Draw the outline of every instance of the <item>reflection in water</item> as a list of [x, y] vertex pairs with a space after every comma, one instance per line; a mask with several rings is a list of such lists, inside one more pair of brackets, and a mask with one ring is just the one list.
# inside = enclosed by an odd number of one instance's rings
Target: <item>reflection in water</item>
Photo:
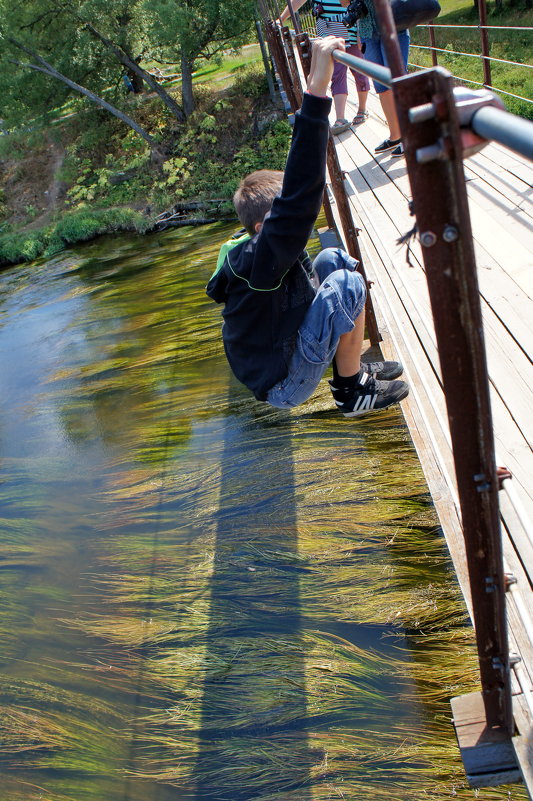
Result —
[[[450, 726], [448, 697], [475, 687], [475, 649], [416, 459], [397, 409], [367, 420], [346, 421], [333, 412], [326, 388], [304, 407], [286, 415], [257, 403], [230, 380], [220, 341], [219, 312], [203, 294], [219, 246], [229, 228], [218, 225], [140, 239], [110, 238], [42, 263], [12, 269], [0, 275], [0, 537], [0, 801], [317, 801], [372, 798], [377, 801], [470, 798]], [[480, 791], [479, 799], [508, 799], [506, 789]], [[511, 788], [511, 798], [524, 798], [521, 789]]]

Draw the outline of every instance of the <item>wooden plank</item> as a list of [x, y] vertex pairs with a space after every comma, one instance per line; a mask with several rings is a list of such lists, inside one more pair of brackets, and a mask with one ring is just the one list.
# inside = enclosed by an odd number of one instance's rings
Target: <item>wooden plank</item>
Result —
[[533, 218], [527, 214], [526, 210], [503, 200], [501, 195], [497, 194], [493, 188], [475, 176], [468, 181], [467, 186], [469, 201], [474, 202], [486, 213], [496, 226], [501, 226], [521, 244], [526, 249], [530, 247], [533, 237]]
[[513, 700], [513, 704], [515, 713], [515, 720], [519, 734], [512, 739], [512, 743], [525, 787], [528, 793], [529, 798], [533, 800], [533, 734], [531, 713], [523, 697], [519, 697]]
[[527, 161], [522, 159], [512, 151], [497, 143], [492, 143], [483, 150], [484, 155], [496, 166], [503, 167], [509, 174], [518, 178], [528, 185], [533, 185], [533, 169]]
[[531, 515], [533, 508], [533, 502], [531, 482], [531, 475], [533, 475], [533, 454], [515, 424], [499, 394], [492, 392], [491, 397], [491, 402], [497, 464], [510, 470], [513, 475], [513, 481], [516, 490], [526, 509], [526, 513]]
[[474, 238], [482, 244], [485, 249], [489, 251], [508, 274], [520, 285], [530, 298], [533, 298], [533, 258], [530, 250], [515, 239], [511, 233], [502, 225], [497, 225], [484, 209], [479, 206], [477, 202], [470, 197], [469, 202], [470, 213]]
[[[516, 576], [519, 581], [519, 588], [529, 611], [533, 617], [533, 546], [527, 534], [524, 530], [511, 500], [505, 491], [500, 491], [500, 507], [506, 530], [505, 535], [510, 543], [506, 551], [509, 556], [509, 565], [511, 570]], [[531, 655], [531, 665], [533, 665], [533, 649]]]
[[[531, 193], [532, 181], [525, 181], [507, 170], [499, 163], [490, 158], [491, 145], [489, 145], [468, 158], [467, 163], [470, 166], [489, 183], [496, 181], [495, 187], [504, 194], [508, 194], [531, 199]], [[533, 180], [533, 169], [528, 165], [532, 173], [531, 177]], [[516, 198], [519, 206], [521, 201]], [[507, 150], [507, 155], [511, 152]], [[518, 158], [516, 162], [521, 162]]]
[[[470, 609], [470, 593], [462, 529], [455, 499], [451, 488], [454, 484], [453, 469], [450, 450], [446, 437], [441, 433], [441, 424], [435, 415], [436, 398], [440, 400], [441, 406], [439, 413], [441, 421], [444, 415], [442, 394], [438, 380], [433, 369], [429, 368], [425, 352], [417, 335], [416, 327], [409, 318], [403, 317], [400, 325], [390, 312], [390, 304], [384, 295], [384, 273], [380, 255], [372, 241], [366, 237], [360, 241], [368, 275], [373, 281], [380, 274], [379, 282], [376, 286], [376, 308], [379, 312], [380, 331], [382, 327], [383, 309], [389, 309], [389, 313], [386, 317], [386, 328], [390, 336], [384, 338], [382, 349], [386, 357], [393, 358], [399, 353], [406, 370], [406, 376], [411, 386], [411, 393], [401, 406], [435, 504], [448, 546], [456, 567], [457, 577], [467, 604]], [[396, 290], [386, 272], [387, 289], [392, 296]], [[434, 390], [428, 389], [432, 383]], [[405, 347], [407, 341], [410, 347]]]
[[[533, 419], [533, 399], [529, 387], [533, 386], [533, 368], [519, 348], [513, 349], [513, 343], [507, 343], [508, 333], [506, 329], [492, 313], [490, 309], [486, 309], [485, 314], [490, 357], [491, 371], [495, 385], [501, 387], [511, 412], [524, 431], [528, 430], [530, 420]], [[393, 212], [395, 198], [388, 193], [386, 197], [380, 183], [381, 206], [388, 215], [390, 222], [381, 215], [378, 228], [390, 238], [395, 235], [395, 227], [390, 219]], [[426, 311], [426, 318], [429, 319], [429, 306], [425, 286], [425, 280], [416, 275], [419, 292], [413, 295], [413, 282], [415, 275], [410, 271], [405, 276], [411, 285], [409, 291], [411, 298], [416, 295], [417, 301], [422, 303]], [[375, 215], [379, 213], [379, 207], [370, 200]], [[352, 175], [353, 185], [357, 188], [358, 179], [356, 175]], [[368, 196], [364, 197], [363, 203], [368, 206]], [[509, 359], [509, 351], [513, 351], [513, 358]], [[391, 211], [385, 207], [392, 203]], [[431, 338], [434, 346], [434, 334]], [[523, 305], [525, 310], [525, 297]], [[520, 294], [518, 289], [515, 294]], [[425, 328], [429, 328], [426, 322]]]
[[[529, 428], [533, 413], [533, 399], [529, 387], [533, 386], [533, 368], [519, 348], [514, 348], [514, 343], [508, 341], [508, 332], [494, 316], [489, 308], [484, 310], [485, 316], [486, 332], [489, 348], [489, 363], [494, 384], [499, 390], [525, 435], [526, 439], [530, 438]], [[375, 204], [367, 191], [361, 202], [366, 206], [370, 204], [375, 215], [380, 214], [380, 206], [388, 217], [380, 216], [379, 229], [390, 240], [398, 229], [392, 219], [397, 204], [397, 194], [383, 179], [383, 175], [363, 165], [358, 172], [372, 189], [374, 197], [379, 198], [379, 205]], [[356, 190], [362, 185], [356, 173], [351, 171], [350, 177]], [[520, 295], [525, 312], [527, 299], [517, 288], [514, 295]], [[352, 150], [358, 151], [360, 148], [357, 142], [352, 142]], [[424, 305], [429, 316], [429, 301], [423, 300]], [[346, 169], [346, 158], [342, 157], [341, 166]], [[413, 273], [406, 277], [413, 283]], [[416, 298], [420, 302], [422, 296], [419, 291]], [[485, 286], [490, 286], [490, 281], [485, 281]], [[531, 319], [529, 314], [525, 319]], [[531, 340], [533, 346], [533, 336]]]
[[487, 729], [482, 698], [480, 693], [473, 693], [451, 699], [454, 726], [465, 769], [470, 786], [475, 787], [495, 786], [508, 782], [519, 781], [521, 777], [510, 735], [498, 728]]
[[516, 283], [494, 258], [479, 242], [475, 242], [476, 261], [478, 270], [478, 279], [482, 296], [486, 302], [502, 322], [521, 349], [527, 354], [529, 358], [533, 359], [533, 317], [531, 313], [531, 299], [520, 285]]
[[518, 210], [530, 220], [533, 220], [533, 188], [506, 172], [500, 168], [488, 169], [492, 162], [481, 159], [481, 152], [467, 159], [465, 163], [465, 174], [467, 179], [474, 180], [478, 179], [485, 184], [490, 191], [489, 196], [494, 197], [498, 204], [503, 204], [506, 208]]
[[[518, 341], [522, 343], [527, 343], [528, 353], [533, 351], [533, 319], [530, 313], [529, 296], [512, 278], [506, 270], [508, 264], [514, 264], [506, 257], [503, 271], [494, 257], [486, 248], [484, 239], [480, 236], [480, 241], [475, 244], [480, 270], [480, 283], [484, 295]], [[369, 190], [373, 191], [379, 203], [387, 212], [392, 224], [385, 229], [383, 236], [393, 240], [396, 236], [396, 231], [403, 233], [412, 223], [412, 219], [402, 205], [399, 213], [396, 196], [378, 188], [387, 186], [381, 166], [377, 171], [371, 164], [364, 164], [365, 152], [360, 145], [361, 139], [358, 128], [357, 142], [346, 140], [338, 150], [346, 151], [353, 165], [362, 164], [359, 171], [365, 183], [359, 182], [346, 157], [341, 158], [341, 166], [347, 171], [357, 190], [365, 195], [364, 202], [368, 206], [367, 197]], [[419, 243], [413, 243], [413, 256], [421, 262]], [[375, 213], [379, 208], [369, 200], [373, 207], [369, 209]]]

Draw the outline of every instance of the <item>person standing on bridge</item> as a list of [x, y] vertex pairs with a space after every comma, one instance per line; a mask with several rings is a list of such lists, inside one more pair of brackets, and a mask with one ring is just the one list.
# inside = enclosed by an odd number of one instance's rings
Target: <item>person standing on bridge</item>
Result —
[[[358, 18], [358, 27], [365, 58], [369, 61], [384, 66], [388, 66], [384, 45], [381, 36], [373, 0], [361, 0], [355, 5]], [[389, 129], [389, 137], [375, 148], [375, 153], [379, 154], [390, 151], [391, 157], [400, 157], [404, 155], [400, 129], [392, 90], [374, 79], [373, 81], [375, 90], [379, 97], [381, 104]], [[398, 41], [405, 69], [407, 70], [407, 65], [410, 41], [409, 30], [398, 31]], [[340, 0], [341, 4], [346, 7], [350, 6], [350, 0]]]
[[261, 169], [243, 179], [234, 196], [234, 206], [245, 230], [221, 247], [216, 269], [206, 287], [207, 296], [224, 305], [222, 335], [227, 358], [236, 378], [251, 390], [257, 399], [284, 410], [296, 406], [311, 397], [329, 366], [333, 362], [333, 379], [329, 382], [335, 403], [344, 415], [350, 417], [384, 409], [406, 397], [408, 393], [408, 384], [394, 379], [403, 372], [399, 362], [362, 363], [360, 358], [364, 334], [364, 308], [366, 289], [362, 275], [355, 271], [358, 262], [338, 247], [322, 250], [312, 266], [304, 250], [320, 210], [325, 186], [326, 159], [331, 101], [326, 95], [333, 71], [332, 50], [344, 48], [344, 39], [327, 37], [314, 41], [311, 68], [301, 108], [295, 115], [292, 141], [284, 173]]
[[[358, 97], [358, 110], [351, 123], [345, 116], [348, 95], [347, 72], [347, 66], [335, 61], [333, 72], [331, 87], [336, 116], [336, 120], [331, 129], [334, 134], [340, 134], [349, 129], [351, 125], [360, 125], [368, 118], [367, 101], [370, 85], [368, 77], [354, 70], [350, 70], [355, 80]], [[356, 27], [348, 28], [342, 22], [345, 12], [341, 0], [323, 0], [313, 3], [313, 13], [316, 18], [316, 29], [318, 37], [323, 37], [331, 35], [341, 38], [345, 41], [345, 52], [360, 58], [364, 57], [358, 45], [358, 35]], [[287, 6], [280, 15], [279, 19], [282, 24], [291, 16]], [[293, 0], [292, 5], [293, 11], [297, 11], [306, 0]]]

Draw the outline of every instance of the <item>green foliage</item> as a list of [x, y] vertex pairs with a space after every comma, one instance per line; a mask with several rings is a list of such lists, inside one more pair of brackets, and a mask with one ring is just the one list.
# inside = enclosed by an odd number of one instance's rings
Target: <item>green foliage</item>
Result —
[[8, 210], [6, 206], [6, 199], [4, 190], [0, 187], [0, 220], [7, 216], [8, 214]]
[[[280, 120], [271, 125], [264, 136], [256, 141], [247, 142], [239, 147], [231, 161], [225, 159], [223, 154], [217, 153], [215, 148], [212, 156], [207, 158], [202, 152], [191, 151], [187, 157], [181, 156], [170, 160], [163, 166], [163, 177], [155, 183], [153, 200], [165, 201], [168, 206], [180, 199], [198, 199], [214, 197], [230, 199], [242, 178], [248, 173], [258, 169], [284, 169], [292, 129], [286, 120]], [[196, 128], [189, 129], [188, 137], [194, 136], [205, 144], [216, 144], [216, 137], [211, 142], [211, 135], [205, 132], [202, 127], [208, 118], [204, 117]], [[209, 132], [211, 123], [207, 123], [207, 127]]]
[[150, 219], [131, 209], [112, 208], [95, 210], [86, 209], [68, 214], [58, 223], [38, 231], [24, 232], [8, 232], [0, 235], [0, 264], [14, 264], [26, 261], [32, 261], [43, 255], [48, 257], [75, 243], [92, 239], [102, 234], [126, 231], [143, 233], [150, 227]]
[[26, 261], [33, 261], [41, 255], [46, 247], [47, 237], [46, 233], [41, 231], [21, 233], [10, 232], [0, 235], [0, 264], [14, 264]]
[[268, 84], [263, 65], [261, 64], [254, 64], [247, 68], [240, 70], [233, 84], [234, 91], [243, 97], [255, 99], [268, 92]]

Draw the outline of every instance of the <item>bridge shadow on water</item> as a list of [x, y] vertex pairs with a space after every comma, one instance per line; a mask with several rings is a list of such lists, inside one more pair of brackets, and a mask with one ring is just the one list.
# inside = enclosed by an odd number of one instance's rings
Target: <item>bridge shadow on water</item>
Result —
[[[243, 399], [238, 390], [228, 401], [221, 467], [219, 503], [216, 515], [216, 544], [210, 592], [210, 619], [205, 648], [206, 673], [203, 688], [198, 755], [194, 771], [197, 801], [241, 801], [289, 792], [301, 801], [311, 798], [307, 788], [311, 766], [321, 759], [308, 744], [305, 727], [307, 718], [303, 644], [301, 640], [299, 580], [300, 570], [297, 554], [297, 518], [291, 417]], [[283, 760], [279, 754], [290, 744], [291, 760]]]

